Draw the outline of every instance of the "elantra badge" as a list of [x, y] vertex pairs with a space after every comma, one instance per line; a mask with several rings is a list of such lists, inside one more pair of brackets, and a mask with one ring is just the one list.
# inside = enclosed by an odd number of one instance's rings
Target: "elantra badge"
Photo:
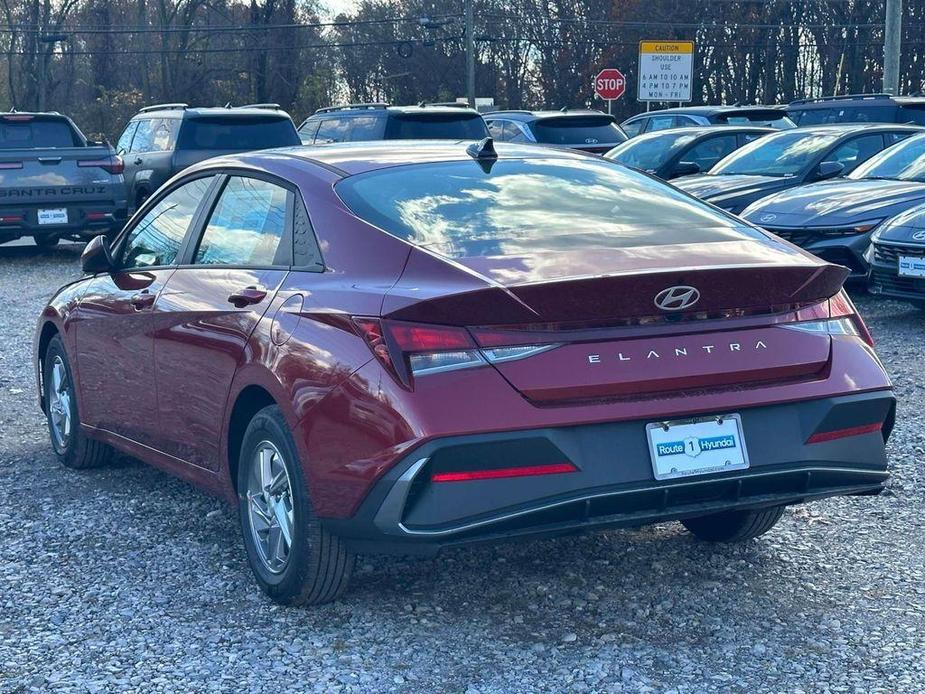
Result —
[[765, 223], [771, 222], [775, 220], [778, 215], [771, 213], [762, 215], [759, 219], [760, 222]]
[[912, 234], [911, 238], [914, 240], [919, 241], [925, 241], [925, 230], [921, 230], [923, 231], [918, 231]]
[[691, 286], [680, 285], [670, 287], [663, 290], [656, 294], [654, 301], [655, 305], [659, 308], [666, 311], [674, 311], [686, 309], [694, 305], [700, 299], [700, 291]]

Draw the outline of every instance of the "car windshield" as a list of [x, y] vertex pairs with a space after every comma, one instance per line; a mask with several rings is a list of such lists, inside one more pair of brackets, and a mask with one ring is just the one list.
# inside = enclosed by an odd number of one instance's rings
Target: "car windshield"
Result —
[[42, 119], [24, 115], [11, 115], [0, 118], [0, 149], [61, 148], [84, 146], [82, 142], [68, 122], [62, 119]]
[[854, 170], [847, 178], [853, 179], [890, 179], [920, 181], [925, 182], [925, 135], [918, 135], [909, 138], [882, 151]]
[[458, 161], [393, 167], [347, 177], [334, 188], [346, 205], [360, 218], [414, 244], [451, 258], [530, 253], [544, 250], [556, 252], [605, 248], [695, 244], [765, 238], [757, 231], [663, 183], [605, 159], [583, 160], [541, 158], [488, 161]]
[[480, 115], [469, 113], [432, 114], [400, 114], [389, 119], [385, 135], [385, 139], [442, 139], [465, 140], [480, 140], [488, 136], [487, 126]]
[[288, 118], [273, 117], [269, 118], [215, 117], [200, 117], [186, 119], [181, 126], [177, 144], [177, 149], [241, 151], [296, 145], [301, 143], [293, 124]]
[[533, 122], [530, 127], [537, 141], [544, 144], [561, 145], [609, 144], [623, 142], [627, 138], [610, 116], [603, 115], [599, 116], [569, 116], [545, 118]]
[[688, 145], [697, 139], [698, 135], [689, 133], [671, 133], [662, 132], [646, 135], [641, 135], [618, 146], [609, 152], [605, 156], [626, 165], [645, 170], [652, 171], [657, 170]]
[[802, 172], [815, 157], [829, 147], [838, 139], [838, 135], [829, 133], [824, 134], [792, 130], [766, 136], [744, 146], [717, 163], [708, 173], [718, 175], [756, 175], [780, 177], [795, 176]]

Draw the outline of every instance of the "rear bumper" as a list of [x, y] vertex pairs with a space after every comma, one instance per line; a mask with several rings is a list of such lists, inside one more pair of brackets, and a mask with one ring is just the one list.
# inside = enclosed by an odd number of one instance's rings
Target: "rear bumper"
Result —
[[[121, 229], [127, 218], [127, 204], [123, 201], [113, 201], [85, 201], [62, 204], [54, 203], [44, 204], [0, 206], [0, 238], [26, 236], [80, 236], [91, 237], [99, 234]], [[61, 210], [67, 210], [67, 223], [39, 224], [39, 210]]]
[[[378, 552], [431, 553], [444, 546], [497, 541], [519, 537], [566, 534], [611, 527], [634, 526], [737, 509], [793, 504], [838, 495], [878, 494], [888, 478], [884, 446], [893, 424], [895, 400], [890, 390], [740, 410], [750, 465], [748, 470], [663, 481], [655, 480], [650, 460], [644, 421], [618, 422], [436, 439], [416, 449], [382, 477], [352, 518], [325, 521], [332, 531], [346, 538], [357, 551]], [[577, 467], [575, 472], [518, 478], [431, 482], [431, 474], [452, 470], [544, 464], [565, 460]], [[812, 434], [846, 430], [875, 423], [883, 425], [879, 430], [808, 444]]]

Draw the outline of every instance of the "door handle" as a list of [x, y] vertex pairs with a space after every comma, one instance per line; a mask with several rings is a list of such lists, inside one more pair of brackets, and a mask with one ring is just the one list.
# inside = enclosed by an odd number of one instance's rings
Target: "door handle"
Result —
[[134, 161], [135, 166], [136, 165], [140, 165], [143, 163], [143, 159], [139, 157], [136, 157]]
[[267, 291], [262, 287], [252, 285], [234, 292], [228, 297], [228, 301], [238, 308], [243, 308], [246, 306], [259, 303], [265, 299], [267, 295]]
[[135, 310], [142, 310], [150, 307], [155, 303], [156, 296], [147, 290], [142, 290], [142, 291], [134, 295], [130, 298], [130, 302]]

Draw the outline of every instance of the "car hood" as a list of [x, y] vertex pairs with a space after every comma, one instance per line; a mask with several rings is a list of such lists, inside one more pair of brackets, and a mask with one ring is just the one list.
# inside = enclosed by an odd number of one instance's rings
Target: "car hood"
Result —
[[925, 204], [914, 206], [890, 219], [880, 226], [876, 234], [876, 240], [922, 246], [925, 250]]
[[745, 194], [777, 190], [793, 185], [795, 178], [751, 175], [721, 175], [699, 174], [679, 178], [672, 181], [673, 185], [701, 199], [708, 200], [717, 197], [738, 194]]
[[811, 226], [831, 226], [878, 220], [891, 217], [925, 201], [925, 183], [906, 181], [884, 180], [860, 180], [840, 179], [801, 186], [766, 197], [752, 204], [742, 215], [747, 220], [760, 225], [772, 227]]

